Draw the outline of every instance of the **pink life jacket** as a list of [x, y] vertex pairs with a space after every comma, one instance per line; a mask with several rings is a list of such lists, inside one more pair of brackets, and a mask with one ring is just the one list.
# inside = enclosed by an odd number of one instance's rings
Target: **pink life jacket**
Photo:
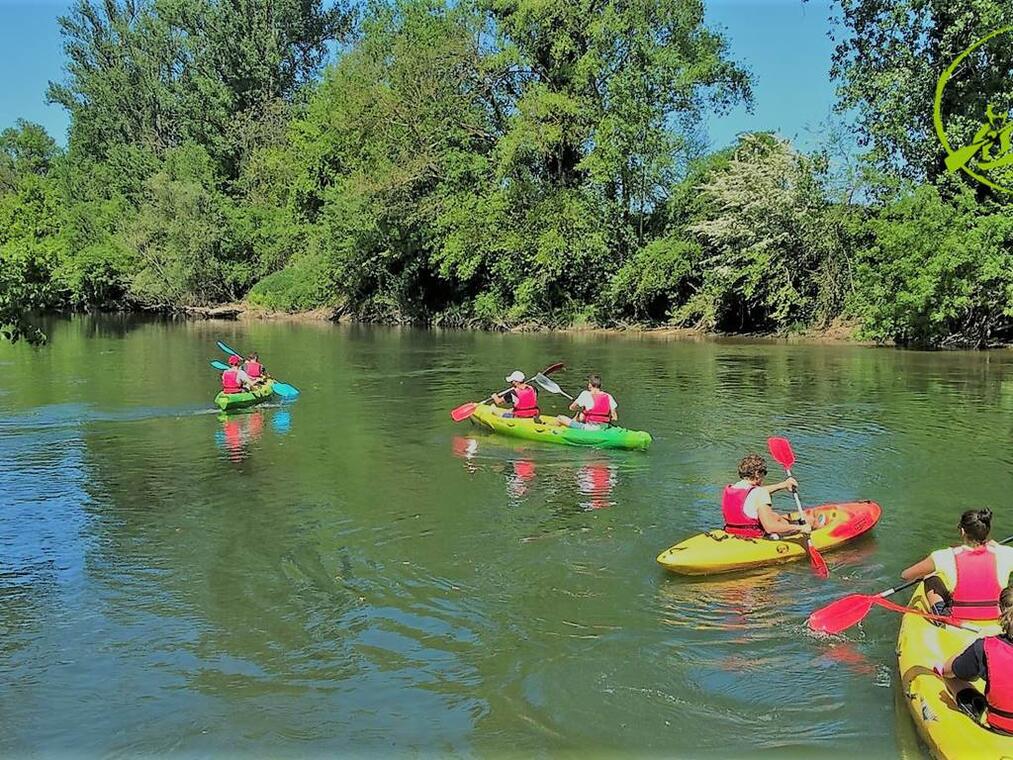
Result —
[[975, 548], [956, 552], [955, 556], [956, 570], [956, 585], [952, 592], [952, 616], [961, 620], [982, 620], [998, 618], [1000, 614], [998, 601], [1002, 588], [999, 582], [995, 555], [986, 544]]
[[992, 636], [983, 639], [987, 675], [985, 694], [988, 707], [986, 716], [989, 726], [1000, 731], [1013, 734], [1013, 645], [1002, 637]]
[[744, 511], [744, 507], [747, 497], [756, 487], [755, 485], [747, 489], [736, 488], [732, 485], [727, 485], [723, 492], [722, 499], [722, 510], [725, 523], [724, 530], [730, 534], [745, 537], [763, 537], [765, 533], [758, 518], [748, 517]]
[[537, 394], [535, 390], [530, 387], [515, 389], [515, 401], [512, 411], [514, 418], [532, 418], [537, 417], [540, 413], [537, 403]]
[[263, 368], [259, 362], [247, 360], [245, 370], [249, 377], [253, 379], [261, 378], [262, 374]]
[[231, 394], [240, 393], [245, 391], [239, 378], [237, 369], [230, 369], [223, 372], [221, 380], [223, 392], [227, 394]]
[[611, 402], [609, 394], [603, 392], [596, 394], [592, 394], [593, 404], [590, 409], [586, 409], [583, 413], [583, 421], [587, 423], [598, 424], [606, 424], [610, 422], [611, 418]]

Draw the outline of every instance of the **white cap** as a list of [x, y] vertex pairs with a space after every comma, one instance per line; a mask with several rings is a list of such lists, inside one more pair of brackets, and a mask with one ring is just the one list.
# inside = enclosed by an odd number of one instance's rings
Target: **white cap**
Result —
[[524, 382], [526, 378], [524, 373], [518, 370], [516, 370], [506, 377], [507, 382]]

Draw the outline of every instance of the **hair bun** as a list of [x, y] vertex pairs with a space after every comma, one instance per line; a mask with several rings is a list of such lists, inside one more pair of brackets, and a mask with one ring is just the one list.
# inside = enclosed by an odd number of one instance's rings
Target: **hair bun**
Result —
[[990, 508], [986, 507], [979, 510], [978, 516], [980, 520], [987, 523], [991, 523], [993, 513]]

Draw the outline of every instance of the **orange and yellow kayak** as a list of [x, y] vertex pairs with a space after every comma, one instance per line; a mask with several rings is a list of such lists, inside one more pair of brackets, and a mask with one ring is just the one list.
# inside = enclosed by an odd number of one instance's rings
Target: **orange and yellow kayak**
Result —
[[[671, 547], [658, 555], [657, 562], [667, 569], [677, 573], [691, 575], [707, 575], [736, 571], [797, 560], [807, 556], [805, 542], [799, 538], [782, 539], [766, 538], [742, 538], [718, 529], [693, 536]], [[836, 548], [869, 531], [880, 520], [881, 507], [871, 500], [817, 506], [804, 511], [814, 517], [815, 527], [811, 535], [813, 546], [820, 552]]]

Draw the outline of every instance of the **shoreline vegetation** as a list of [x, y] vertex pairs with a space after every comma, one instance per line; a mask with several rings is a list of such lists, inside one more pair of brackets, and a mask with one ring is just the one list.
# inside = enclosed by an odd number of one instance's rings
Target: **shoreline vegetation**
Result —
[[[278, 322], [389, 327], [408, 327], [459, 330], [479, 329], [483, 331], [516, 334], [560, 334], [602, 336], [616, 335], [696, 341], [739, 340], [755, 342], [822, 345], [881, 346], [895, 346], [891, 341], [875, 341], [857, 337], [858, 325], [841, 321], [824, 328], [791, 333], [759, 332], [722, 332], [700, 328], [644, 323], [628, 323], [603, 326], [588, 324], [551, 327], [536, 322], [491, 328], [443, 327], [407, 322], [368, 322], [347, 314], [337, 307], [324, 307], [301, 311], [274, 310], [241, 302], [211, 307], [187, 307], [168, 309], [149, 309], [94, 312], [49, 312], [48, 316], [67, 318], [75, 316], [114, 316], [147, 315], [168, 320], [238, 322]], [[1010, 348], [1003, 345], [991, 348]]]
[[[721, 32], [706, 26], [704, 0], [583, 0], [554, 4], [528, 0], [375, 0], [366, 4], [300, 0], [75, 1], [59, 23], [66, 55], [65, 76], [46, 95], [71, 114], [65, 149], [39, 126], [23, 120], [0, 132], [0, 327], [7, 338], [41, 340], [29, 312], [127, 310], [224, 314], [237, 301], [271, 312], [311, 313], [341, 303], [341, 317], [365, 322], [490, 329], [656, 329], [739, 335], [826, 335], [900, 346], [988, 348], [1013, 341], [1013, 219], [1007, 197], [947, 169], [931, 120], [936, 78], [958, 54], [998, 26], [1013, 25], [1013, 5], [990, 0], [954, 0], [946, 14], [915, 13], [916, 1], [839, 0], [830, 23], [839, 43], [829, 68], [838, 88], [839, 123], [827, 126], [822, 145], [806, 153], [776, 133], [744, 133], [733, 146], [714, 150], [703, 136], [704, 117], [753, 103], [752, 79]], [[983, 104], [1013, 105], [1003, 83], [1013, 64], [1013, 48], [983, 50], [945, 102], [949, 143], [967, 146], [981, 127]]]

